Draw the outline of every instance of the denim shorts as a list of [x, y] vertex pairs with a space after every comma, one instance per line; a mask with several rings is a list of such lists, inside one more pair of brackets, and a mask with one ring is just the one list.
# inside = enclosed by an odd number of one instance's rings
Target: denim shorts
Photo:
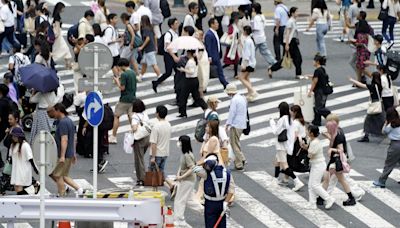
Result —
[[155, 52], [156, 51], [152, 51], [154, 52], [144, 53], [142, 59], [142, 64], [146, 64], [150, 66], [156, 65], [157, 63]]

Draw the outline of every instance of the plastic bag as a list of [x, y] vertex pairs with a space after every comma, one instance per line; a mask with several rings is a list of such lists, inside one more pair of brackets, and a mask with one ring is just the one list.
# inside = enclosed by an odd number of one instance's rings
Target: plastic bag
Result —
[[125, 133], [124, 138], [124, 149], [125, 153], [130, 154], [134, 153], [133, 152], [133, 148], [134, 138], [133, 133]]

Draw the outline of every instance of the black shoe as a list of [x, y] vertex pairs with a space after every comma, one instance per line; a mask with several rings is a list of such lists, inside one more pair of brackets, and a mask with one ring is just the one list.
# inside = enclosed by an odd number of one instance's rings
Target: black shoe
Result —
[[176, 117], [183, 118], [187, 118], [187, 114], [181, 114]]
[[356, 202], [355, 198], [348, 198], [347, 200], [343, 202], [343, 206], [352, 206], [356, 204]]
[[244, 169], [244, 167], [235, 167], [235, 169], [239, 171], [243, 171]]
[[189, 107], [194, 108], [197, 107], [201, 107], [196, 103], [194, 103], [188, 106]]
[[320, 197], [318, 197], [317, 200], [317, 205], [324, 205], [324, 199], [323, 199]]
[[157, 88], [158, 84], [157, 81], [152, 81], [152, 87], [154, 92], [157, 93], [159, 92], [157, 92]]
[[356, 141], [358, 142], [369, 142], [369, 138], [365, 136], [360, 139]]
[[144, 182], [139, 180], [136, 182], [136, 186], [139, 187], [144, 186]]

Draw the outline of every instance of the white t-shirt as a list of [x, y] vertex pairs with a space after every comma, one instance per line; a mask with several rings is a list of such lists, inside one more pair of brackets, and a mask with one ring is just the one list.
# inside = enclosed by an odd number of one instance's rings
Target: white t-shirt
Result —
[[144, 112], [140, 113], [134, 113], [132, 116], [132, 125], [139, 125], [141, 121], [142, 122], [146, 122], [150, 120], [149, 119], [148, 115]]
[[107, 45], [104, 41], [104, 39], [99, 35], [98, 35], [94, 37], [94, 42], [101, 43]]
[[388, 15], [392, 17], [396, 17], [397, 19], [397, 13], [400, 12], [400, 6], [399, 2], [395, 3], [394, 2], [393, 0], [384, 0], [382, 4], [382, 8], [387, 9], [387, 7], [389, 7], [388, 14]]
[[302, 125], [298, 119], [297, 119], [293, 120], [293, 122], [294, 132], [298, 134], [298, 137], [302, 138], [306, 138], [306, 130], [304, 125]]
[[[384, 75], [381, 75], [382, 93], [382, 97], [392, 97], [393, 95], [393, 93], [391, 87], [389, 87], [389, 83], [388, 78], [386, 74], [382, 74]], [[390, 84], [392, 87], [393, 83], [392, 80]]]
[[198, 72], [198, 67], [194, 59], [189, 59], [185, 66], [185, 70], [189, 71], [185, 73], [186, 78], [197, 78]]
[[248, 66], [255, 68], [256, 64], [255, 46], [253, 40], [249, 36], [244, 40], [242, 52], [242, 57], [243, 61], [248, 61]]
[[263, 15], [257, 14], [254, 18], [251, 24], [252, 24], [253, 33], [253, 37], [255, 44], [258, 44], [266, 42], [265, 27], [265, 18]]
[[[174, 40], [178, 38], [179, 36], [174, 30], [170, 29], [169, 28], [168, 32], [165, 33], [164, 40], [164, 51], [168, 52], [167, 51], [168, 45]], [[179, 50], [174, 50], [174, 53], [177, 53], [178, 51]]]
[[274, 16], [275, 20], [279, 20], [280, 24], [280, 26], [286, 26], [287, 22], [289, 19], [288, 12], [289, 12], [286, 6], [282, 4], [278, 4], [275, 9]]
[[197, 29], [195, 25], [194, 16], [193, 16], [189, 14], [187, 14], [184, 19], [183, 26], [182, 28], [185, 28], [187, 26], [191, 26], [195, 29]]
[[115, 57], [119, 55], [119, 43], [117, 42], [110, 44], [110, 42], [117, 40], [118, 36], [118, 34], [113, 26], [109, 25], [108, 25], [106, 29], [104, 30], [104, 34], [103, 39], [106, 45], [108, 45], [113, 57]]
[[171, 135], [171, 127], [170, 123], [166, 120], [157, 120], [152, 129], [150, 136], [150, 143], [155, 144], [156, 144], [157, 148], [156, 156], [158, 157], [162, 157], [169, 156], [169, 150]]
[[141, 18], [143, 15], [147, 15], [149, 18], [151, 23], [152, 19], [152, 14], [151, 10], [143, 5], [142, 5], [136, 10], [138, 11], [136, 11], [140, 19], [139, 20], [140, 23]]
[[10, 148], [10, 155], [12, 158], [12, 164], [11, 183], [12, 185], [25, 186], [30, 186], [32, 183], [32, 169], [31, 164], [28, 160], [33, 159], [33, 156], [32, 151], [30, 145], [26, 142], [24, 141], [21, 148], [21, 152], [19, 152], [19, 144], [16, 144]]
[[134, 14], [133, 12], [130, 18], [130, 23], [131, 25], [135, 25], [138, 24], [140, 28], [141, 17], [138, 12], [134, 12]]
[[[1, 19], [3, 22], [5, 27], [11, 27], [15, 25], [15, 19], [14, 15], [11, 11], [8, 6], [8, 4], [4, 5], [3, 5], [0, 10], [0, 15]], [[15, 11], [14, 8], [13, 10]]]
[[[296, 20], [294, 18], [290, 18], [287, 23], [286, 25], [284, 38], [284, 42], [286, 42], [286, 37], [289, 35], [289, 44], [293, 37], [295, 38], [298, 38], [298, 33]], [[289, 34], [287, 34], [289, 30], [287, 29], [291, 29]]]
[[29, 57], [19, 52], [9, 57], [9, 64], [14, 64], [14, 69], [16, 76], [18, 73], [19, 67], [21, 66], [25, 66], [30, 64], [31, 63]]
[[328, 22], [328, 17], [329, 13], [328, 10], [324, 10], [324, 11], [323, 15], [321, 11], [319, 8], [315, 8], [313, 9], [312, 18], [317, 21], [315, 22], [318, 24], [327, 24]]

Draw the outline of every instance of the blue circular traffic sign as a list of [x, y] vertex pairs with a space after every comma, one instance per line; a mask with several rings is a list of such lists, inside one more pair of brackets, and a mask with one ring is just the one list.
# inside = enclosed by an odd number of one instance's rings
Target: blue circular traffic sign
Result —
[[100, 94], [97, 92], [89, 92], [87, 96], [85, 101], [84, 112], [86, 116], [88, 122], [91, 126], [96, 127], [100, 125], [103, 119], [104, 113], [104, 108], [102, 100]]

